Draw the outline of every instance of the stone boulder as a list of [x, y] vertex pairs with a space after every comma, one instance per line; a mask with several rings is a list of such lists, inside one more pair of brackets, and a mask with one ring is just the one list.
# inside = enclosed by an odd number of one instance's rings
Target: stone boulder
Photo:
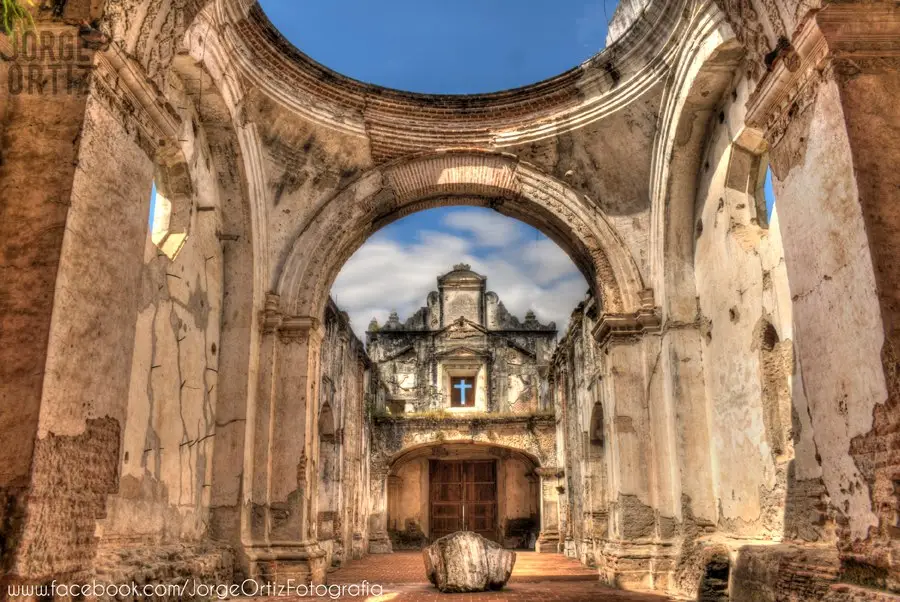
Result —
[[440, 591], [449, 593], [474, 592], [502, 589], [511, 576], [516, 557], [515, 553], [473, 532], [460, 531], [439, 539], [423, 550], [423, 555], [427, 577]]

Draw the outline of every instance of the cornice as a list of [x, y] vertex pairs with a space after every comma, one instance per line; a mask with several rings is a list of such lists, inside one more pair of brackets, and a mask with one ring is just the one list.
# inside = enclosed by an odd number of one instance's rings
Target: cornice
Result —
[[140, 131], [140, 138], [150, 146], [144, 150], [154, 152], [168, 141], [178, 140], [181, 120], [175, 113], [173, 109], [160, 102], [161, 95], [157, 87], [152, 84], [141, 66], [128, 56], [114, 44], [107, 49], [96, 53], [96, 84], [109, 93], [102, 95], [108, 102], [122, 106], [122, 114], [127, 115]]
[[805, 21], [794, 37], [791, 45], [758, 85], [748, 102], [747, 125], [761, 132], [771, 145], [777, 144], [784, 135], [790, 122], [814, 101], [819, 82], [831, 72], [844, 80], [862, 72], [900, 68], [900, 7], [894, 2], [843, 2], [830, 4]]
[[285, 343], [311, 340], [315, 342], [320, 342], [324, 339], [325, 331], [323, 324], [318, 318], [307, 316], [285, 316], [280, 308], [280, 295], [270, 293], [266, 295], [265, 306], [260, 315], [261, 330], [263, 334], [277, 334], [279, 339]]
[[661, 328], [661, 311], [656, 307], [652, 290], [648, 289], [641, 292], [642, 307], [638, 311], [631, 313], [604, 313], [600, 318], [592, 331], [593, 336], [600, 346], [604, 346], [613, 338], [630, 338], [646, 334], [659, 332]]
[[298, 341], [303, 342], [309, 340], [317, 342], [321, 342], [324, 338], [324, 329], [320, 320], [314, 317], [304, 316], [292, 316], [283, 318], [278, 329], [279, 338], [284, 342], [293, 342]]
[[564, 469], [557, 467], [537, 467], [534, 469], [534, 473], [544, 478], [562, 478], [565, 474]]

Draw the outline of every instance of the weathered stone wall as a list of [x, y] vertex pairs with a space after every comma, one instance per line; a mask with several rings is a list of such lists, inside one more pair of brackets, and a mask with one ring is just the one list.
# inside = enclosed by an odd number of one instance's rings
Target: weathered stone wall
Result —
[[607, 497], [607, 443], [610, 433], [601, 398], [601, 363], [597, 355], [599, 351], [591, 331], [595, 325], [597, 308], [594, 299], [588, 299], [573, 312], [569, 328], [556, 350], [550, 372], [558, 421], [557, 431], [559, 464], [565, 471], [564, 487], [559, 496], [565, 500], [566, 515], [564, 519], [563, 546], [566, 555], [577, 558], [587, 565], [595, 566], [609, 531], [609, 505]]
[[619, 0], [616, 5], [615, 10], [609, 24], [606, 40], [607, 47], [612, 44], [621, 37], [625, 32], [640, 16], [641, 12], [647, 4], [646, 0]]
[[[694, 270], [702, 336], [702, 353], [706, 398], [710, 414], [711, 449], [718, 530], [732, 536], [781, 540], [785, 528], [784, 501], [788, 491], [789, 463], [793, 458], [791, 386], [794, 373], [793, 334], [790, 294], [776, 210], [768, 224], [762, 190], [767, 164], [764, 157], [755, 156], [734, 143], [732, 132], [740, 130], [747, 98], [747, 86], [743, 82], [720, 109], [720, 118], [710, 133], [703, 157], [704, 168], [699, 181], [695, 225]], [[798, 437], [807, 417], [797, 414]]]
[[[223, 222], [219, 180], [206, 132], [189, 101], [188, 93], [176, 75], [169, 73], [168, 88], [172, 101], [182, 108], [183, 131], [176, 147], [159, 152], [153, 175], [158, 193], [155, 210], [157, 220], [147, 228], [140, 277], [129, 386], [116, 493], [108, 498], [105, 516], [97, 523], [98, 554], [93, 567], [98, 576], [110, 582], [163, 582], [196, 577], [229, 581], [236, 561], [230, 548], [211, 543], [209, 528], [213, 453], [219, 420], [218, 408], [224, 268], [223, 243], [219, 236]], [[164, 203], [171, 203], [167, 238], [154, 230], [165, 210]], [[146, 565], [159, 567], [148, 572]], [[149, 187], [142, 192], [149, 199]]]
[[[527, 414], [545, 410], [549, 407], [542, 382], [556, 335], [555, 324], [542, 324], [531, 311], [522, 322], [506, 310], [496, 293], [485, 293], [485, 277], [471, 272], [468, 265], [460, 264], [452, 271], [438, 278], [440, 292], [431, 292], [426, 305], [403, 323], [394, 312], [383, 326], [373, 320], [367, 333], [368, 352], [376, 364], [386, 395], [387, 405], [377, 409], [394, 414], [434, 411], [469, 411], [508, 414]], [[469, 391], [469, 408], [451, 407], [451, 376], [471, 376], [473, 389]]]
[[38, 187], [44, 199], [68, 206], [56, 273], [53, 311], [45, 362], [36, 361], [34, 371], [43, 371], [44, 378], [24, 532], [11, 573], [23, 579], [40, 579], [49, 575], [84, 575], [90, 571], [95, 551], [95, 520], [104, 516], [106, 496], [117, 489], [116, 466], [121, 453], [121, 436], [124, 429], [144, 238], [146, 230], [152, 169], [147, 138], [140, 131], [128, 129], [133, 119], [110, 95], [108, 69], [95, 70], [76, 141], [77, 165], [67, 190]]
[[[89, 96], [89, 81], [85, 75], [93, 62], [93, 51], [85, 50], [73, 78], [61, 77], [55, 82], [66, 94], [45, 94], [42, 88], [25, 86], [16, 95], [10, 91], [12, 61], [0, 61], [0, 75], [5, 83], [0, 93], [0, 272], [3, 284], [0, 297], [0, 433], [0, 519], [3, 529], [0, 547], [0, 574], [13, 571], [14, 556], [22, 531], [35, 454], [47, 349], [61, 250], [72, 199], [72, 189], [80, 148], [74, 143], [83, 128]], [[66, 36], [74, 48], [77, 39], [75, 27], [60, 27], [54, 32], [58, 37]], [[35, 48], [34, 67], [56, 63], [56, 56], [45, 56]], [[23, 85], [27, 82], [23, 65], [19, 65]]]
[[326, 566], [339, 566], [347, 560], [360, 558], [367, 551], [368, 531], [370, 444], [370, 417], [377, 377], [361, 343], [353, 333], [346, 314], [330, 303], [326, 316], [324, 339], [322, 345], [322, 381], [318, 431], [319, 435], [317, 536], [321, 546], [326, 551]]

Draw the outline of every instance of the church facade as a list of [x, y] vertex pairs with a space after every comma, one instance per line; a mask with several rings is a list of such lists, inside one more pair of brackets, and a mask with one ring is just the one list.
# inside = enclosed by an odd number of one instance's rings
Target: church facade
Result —
[[[550, 358], [556, 343], [556, 324], [543, 324], [529, 310], [523, 321], [509, 313], [497, 294], [488, 290], [486, 277], [471, 270], [470, 265], [460, 264], [437, 278], [437, 290], [427, 296], [426, 304], [404, 323], [395, 312], [383, 326], [373, 320], [367, 333], [367, 349], [382, 389], [373, 425], [375, 444], [374, 462], [386, 476], [386, 534], [393, 549], [419, 547], [426, 541], [467, 528], [512, 548], [533, 547], [541, 534], [539, 469], [550, 462], [555, 450], [552, 402], [546, 384]], [[448, 426], [468, 433], [478, 444], [451, 442]], [[556, 541], [555, 526], [548, 521], [543, 535]], [[534, 434], [533, 440], [519, 436], [523, 429]]]
[[496, 293], [487, 291], [485, 276], [475, 273], [465, 264], [458, 264], [452, 271], [437, 278], [438, 290], [429, 294], [426, 305], [402, 324], [395, 312], [382, 327], [373, 321], [367, 334], [367, 348], [369, 355], [377, 365], [381, 381], [386, 387], [386, 409], [392, 414], [433, 411], [525, 414], [548, 409], [547, 394], [540, 388], [541, 371], [545, 375], [556, 337], [556, 324], [542, 324], [530, 311], [522, 322], [508, 312]]

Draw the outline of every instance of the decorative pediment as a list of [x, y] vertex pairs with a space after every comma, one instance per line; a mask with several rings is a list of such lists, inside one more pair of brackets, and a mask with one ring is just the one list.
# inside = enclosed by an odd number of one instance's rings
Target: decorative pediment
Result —
[[471, 348], [481, 347], [486, 344], [487, 330], [480, 325], [464, 318], [460, 318], [448, 326], [437, 332], [435, 335], [436, 340], [447, 345], [464, 342]]
[[483, 349], [479, 349], [467, 346], [460, 346], [445, 350], [436, 354], [436, 357], [440, 359], [480, 359], [488, 357], [489, 353]]
[[438, 336], [448, 333], [459, 332], [465, 332], [476, 331], [482, 334], [487, 334], [488, 330], [480, 324], [464, 317], [460, 317], [451, 323], [435, 333]]

